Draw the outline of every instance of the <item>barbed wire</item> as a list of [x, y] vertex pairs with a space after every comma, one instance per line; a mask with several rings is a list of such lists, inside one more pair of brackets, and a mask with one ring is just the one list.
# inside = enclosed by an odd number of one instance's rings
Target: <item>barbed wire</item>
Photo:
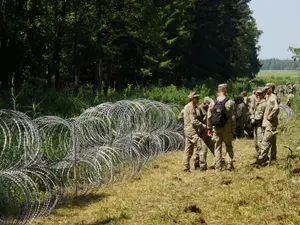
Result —
[[[45, 116], [32, 120], [23, 113], [9, 110], [0, 110], [0, 212], [0, 224], [28, 224], [32, 219], [49, 214], [60, 200], [70, 196], [83, 195], [99, 189], [99, 187], [119, 181], [123, 181], [130, 178], [142, 168], [149, 160], [153, 160], [156, 156], [167, 151], [182, 149], [184, 141], [182, 130], [182, 124], [178, 123], [176, 118], [180, 110], [174, 105], [169, 105], [154, 101], [140, 99], [133, 101], [121, 101], [114, 103], [106, 103], [87, 109], [79, 117], [67, 119], [54, 116]], [[294, 113], [292, 109], [281, 103], [281, 120], [286, 121], [293, 117]]]
[[122, 181], [130, 178], [144, 166], [147, 162], [163, 152], [182, 148], [184, 140], [176, 116], [179, 111], [176, 106], [164, 104], [159, 102], [140, 99], [133, 101], [121, 101], [114, 103], [105, 103], [88, 109], [76, 118], [64, 119], [54, 116], [46, 116], [32, 120], [23, 113], [7, 110], [0, 110], [0, 165], [0, 224], [27, 224], [33, 219], [40, 216], [44, 216], [51, 212], [60, 199], [74, 195], [82, 195], [98, 189], [100, 187], [118, 181]]

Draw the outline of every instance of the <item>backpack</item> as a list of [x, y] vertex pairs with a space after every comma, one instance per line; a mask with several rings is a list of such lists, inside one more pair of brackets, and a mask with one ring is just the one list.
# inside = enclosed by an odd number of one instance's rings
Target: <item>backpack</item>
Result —
[[216, 99], [215, 98], [214, 103], [215, 103], [212, 110], [212, 115], [211, 122], [212, 120], [212, 125], [216, 127], [224, 127], [228, 119], [227, 116], [225, 105], [226, 103], [229, 99], [226, 97], [223, 101], [219, 101]]

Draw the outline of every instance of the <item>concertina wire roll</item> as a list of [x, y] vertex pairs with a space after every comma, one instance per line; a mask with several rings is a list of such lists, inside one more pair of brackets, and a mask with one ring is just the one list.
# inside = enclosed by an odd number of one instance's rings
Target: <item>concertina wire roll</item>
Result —
[[132, 101], [121, 101], [114, 103], [105, 103], [88, 109], [76, 118], [64, 119], [54, 116], [44, 116], [33, 120], [21, 112], [9, 110], [0, 110], [0, 217], [0, 224], [28, 224], [35, 218], [49, 214], [60, 200], [66, 197], [86, 194], [96, 190], [100, 187], [118, 181], [122, 181], [130, 178], [136, 173], [150, 160], [162, 153], [173, 150], [182, 149], [184, 141], [182, 130], [182, 126], [176, 119], [179, 112], [177, 106], [164, 104], [159, 102], [141, 99]]
[[[114, 103], [105, 103], [88, 109], [76, 118], [64, 119], [54, 116], [44, 116], [33, 120], [21, 112], [0, 109], [0, 224], [29, 224], [34, 218], [48, 215], [60, 200], [70, 196], [83, 195], [97, 190], [102, 186], [118, 181], [122, 181], [130, 178], [136, 173], [148, 162], [160, 154], [168, 151], [182, 149], [184, 141], [182, 130], [182, 124], [177, 122], [178, 106], [165, 104], [160, 102], [140, 99], [132, 101], [121, 101]], [[288, 121], [294, 114], [293, 110], [281, 103], [281, 120]]]

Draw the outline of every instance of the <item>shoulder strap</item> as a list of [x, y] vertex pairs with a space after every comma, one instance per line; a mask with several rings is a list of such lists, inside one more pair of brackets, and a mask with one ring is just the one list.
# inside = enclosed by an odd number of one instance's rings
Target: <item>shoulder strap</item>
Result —
[[226, 104], [227, 101], [229, 101], [229, 98], [227, 97], [221, 102], [224, 104]]

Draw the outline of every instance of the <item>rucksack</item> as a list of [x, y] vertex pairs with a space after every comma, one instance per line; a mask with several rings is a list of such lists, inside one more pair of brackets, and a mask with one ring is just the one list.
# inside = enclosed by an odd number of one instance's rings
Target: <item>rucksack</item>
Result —
[[224, 127], [228, 119], [227, 116], [225, 105], [226, 103], [229, 99], [226, 97], [223, 101], [219, 101], [216, 99], [215, 98], [214, 103], [215, 103], [212, 110], [212, 115], [211, 122], [212, 120], [212, 125], [216, 127]]

